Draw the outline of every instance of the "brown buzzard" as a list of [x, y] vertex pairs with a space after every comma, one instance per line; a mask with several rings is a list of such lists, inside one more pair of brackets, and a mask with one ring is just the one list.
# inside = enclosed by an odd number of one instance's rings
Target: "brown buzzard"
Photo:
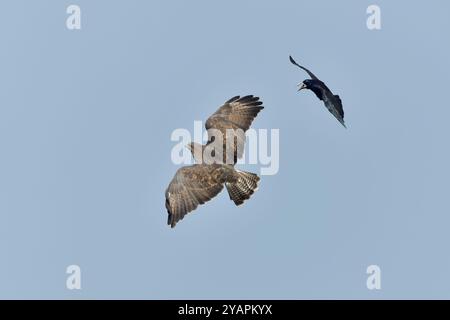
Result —
[[[263, 108], [262, 103], [258, 97], [249, 96], [241, 97], [237, 96], [229, 100], [207, 119], [206, 126], [208, 133], [208, 141], [206, 145], [190, 144], [189, 147], [197, 164], [180, 168], [170, 183], [165, 193], [166, 203], [165, 203], [168, 214], [168, 223], [172, 228], [188, 213], [194, 210], [200, 205], [210, 200], [220, 193], [225, 185], [231, 200], [238, 206], [244, 203], [257, 189], [260, 178], [256, 174], [237, 170], [234, 166], [238, 158], [242, 157], [244, 150], [245, 134], [254, 119]], [[220, 143], [223, 147], [222, 154], [217, 154], [217, 148], [212, 148], [212, 155], [207, 162], [203, 155], [204, 151], [215, 142], [218, 137], [222, 139]], [[230, 142], [230, 131], [233, 135]]]

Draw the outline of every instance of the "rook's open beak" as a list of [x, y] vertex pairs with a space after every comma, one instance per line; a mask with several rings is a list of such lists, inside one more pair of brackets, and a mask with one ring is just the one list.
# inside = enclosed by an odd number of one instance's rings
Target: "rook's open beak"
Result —
[[307, 88], [306, 87], [306, 86], [303, 82], [298, 84], [299, 87], [298, 91], [300, 91]]

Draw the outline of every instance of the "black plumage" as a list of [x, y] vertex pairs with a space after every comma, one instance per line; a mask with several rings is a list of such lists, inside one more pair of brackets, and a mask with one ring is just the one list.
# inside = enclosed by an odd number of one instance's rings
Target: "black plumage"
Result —
[[328, 87], [310, 71], [304, 67], [300, 65], [290, 56], [290, 62], [303, 70], [308, 73], [311, 78], [306, 80], [299, 84], [299, 91], [303, 89], [308, 89], [314, 92], [314, 93], [319, 99], [323, 101], [326, 107], [333, 116], [345, 127], [346, 127], [344, 120], [344, 112], [341, 99], [338, 95], [334, 95]]

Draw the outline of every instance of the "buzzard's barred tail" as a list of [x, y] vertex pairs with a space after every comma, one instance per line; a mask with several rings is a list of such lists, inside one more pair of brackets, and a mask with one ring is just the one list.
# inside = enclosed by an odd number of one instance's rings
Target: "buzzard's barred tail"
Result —
[[235, 174], [234, 178], [232, 182], [226, 182], [226, 187], [229, 194], [231, 200], [238, 206], [244, 203], [244, 201], [250, 198], [253, 193], [257, 191], [258, 187], [258, 183], [260, 179], [257, 174], [236, 170], [235, 169]]

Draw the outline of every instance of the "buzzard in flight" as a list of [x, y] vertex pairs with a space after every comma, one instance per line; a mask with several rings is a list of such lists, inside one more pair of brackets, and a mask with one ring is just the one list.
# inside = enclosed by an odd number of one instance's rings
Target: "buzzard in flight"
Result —
[[232, 201], [238, 206], [244, 203], [257, 189], [260, 178], [256, 174], [238, 170], [233, 167], [239, 158], [243, 156], [245, 140], [245, 133], [250, 127], [257, 114], [264, 108], [258, 97], [249, 96], [242, 97], [236, 96], [226, 102], [212, 115], [207, 120], [205, 126], [208, 132], [208, 142], [204, 145], [193, 143], [187, 146], [190, 150], [197, 164], [180, 168], [170, 183], [165, 193], [166, 201], [165, 205], [168, 212], [168, 223], [172, 228], [188, 213], [194, 210], [200, 205], [210, 200], [220, 193], [225, 186]]
[[344, 112], [341, 99], [338, 95], [334, 95], [329, 88], [310, 71], [304, 67], [300, 65], [290, 56], [290, 62], [308, 73], [311, 78], [306, 80], [299, 84], [299, 91], [303, 89], [308, 89], [314, 92], [317, 97], [324, 102], [325, 106], [342, 125], [346, 127], [344, 120]]

